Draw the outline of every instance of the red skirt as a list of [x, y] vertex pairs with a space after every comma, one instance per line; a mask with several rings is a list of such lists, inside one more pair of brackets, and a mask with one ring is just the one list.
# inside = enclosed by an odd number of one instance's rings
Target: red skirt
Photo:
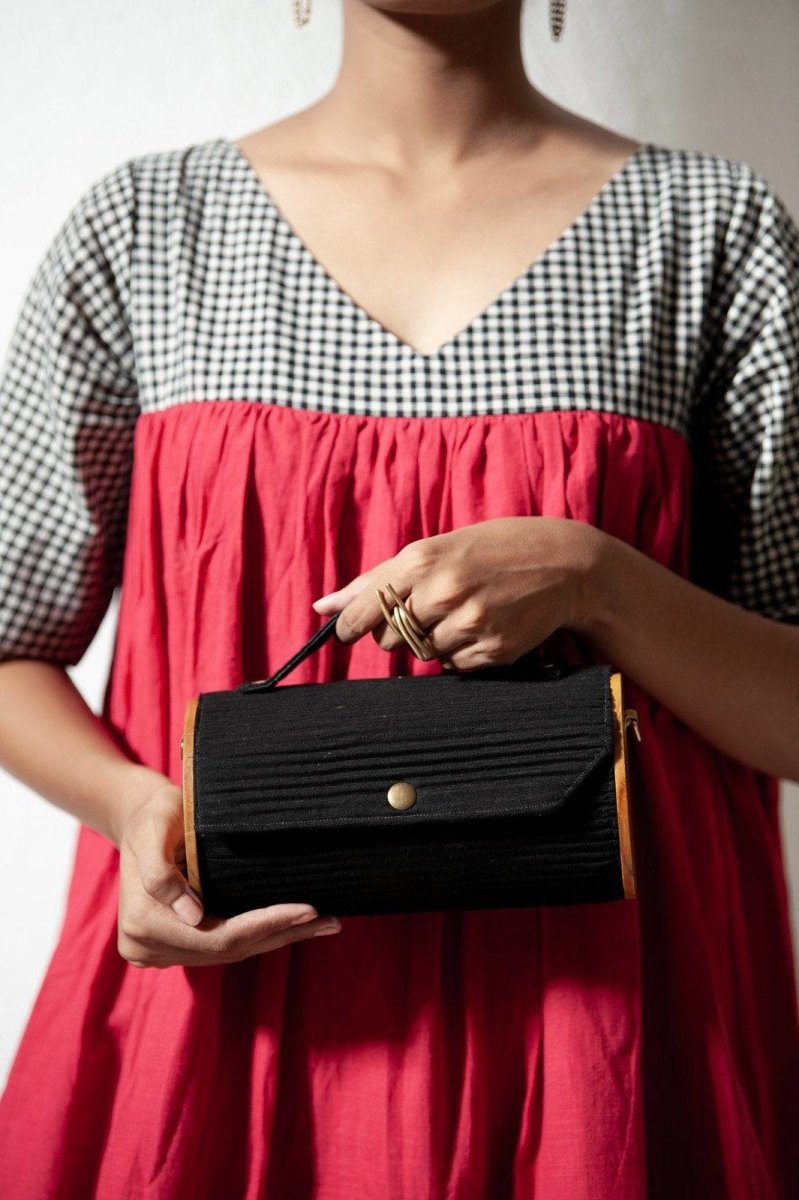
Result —
[[[778, 783], [721, 754], [630, 680], [626, 682], [642, 732], [634, 813], [639, 895], [635, 901], [544, 909], [482, 910], [344, 918], [341, 933], [222, 966], [135, 969], [117, 950], [118, 852], [108, 840], [82, 825], [60, 934], [0, 1101], [0, 1194], [7, 1200], [530, 1200], [786, 1200], [799, 1195], [799, 1043], [788, 910], [778, 814]], [[221, 400], [179, 404], [138, 418], [119, 625], [102, 715], [130, 756], [180, 781], [181, 720], [190, 697], [275, 671], [322, 622], [310, 602], [398, 551], [406, 542], [493, 517], [542, 514], [593, 523], [682, 575], [687, 573], [692, 462], [685, 439], [663, 425], [610, 413], [569, 411], [457, 417], [385, 418]], [[385, 652], [367, 635], [349, 646], [330, 641], [293, 672], [292, 683], [430, 671], [408, 651]], [[577, 654], [577, 643], [561, 630], [553, 642]]]

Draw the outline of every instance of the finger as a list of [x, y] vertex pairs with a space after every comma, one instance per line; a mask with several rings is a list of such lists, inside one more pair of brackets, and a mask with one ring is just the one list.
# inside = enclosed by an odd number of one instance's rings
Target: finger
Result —
[[395, 599], [381, 589], [374, 589], [383, 619], [372, 628], [372, 636], [379, 646], [387, 652], [402, 648], [407, 648], [408, 642], [401, 632], [396, 628]]
[[378, 590], [382, 593], [383, 601], [389, 614], [393, 613], [397, 602], [387, 587], [389, 583], [401, 599], [416, 624], [423, 630], [436, 618], [431, 614], [425, 615], [423, 600], [414, 593], [412, 598], [413, 581], [409, 567], [395, 562], [372, 572], [370, 582], [341, 610], [336, 627], [336, 634], [340, 641], [346, 643], [354, 641], [371, 631], [384, 625], [386, 631], [380, 644], [392, 649], [407, 644], [401, 634], [391, 628], [381, 605]]
[[281, 904], [252, 910], [228, 918], [206, 915], [198, 927], [190, 927], [175, 919], [167, 909], [159, 908], [147, 914], [141, 924], [134, 921], [125, 933], [140, 945], [166, 957], [192, 955], [194, 961], [205, 962], [240, 959], [252, 953], [255, 946], [274, 947], [298, 938], [313, 935], [326, 918], [319, 917], [315, 908], [304, 904]]
[[343, 587], [327, 594], [312, 602], [312, 607], [318, 612], [324, 612], [331, 613], [341, 609], [358, 595], [363, 589], [369, 585], [369, 572], [360, 574]]
[[[445, 605], [441, 590], [437, 583], [435, 575], [429, 575], [417, 583], [410, 594], [403, 597], [403, 604], [415, 624], [422, 632], [421, 640], [423, 645], [431, 649], [437, 658], [446, 660], [447, 656], [460, 648], [469, 644], [469, 631], [462, 628], [462, 622], [457, 611]], [[396, 632], [384, 623], [381, 627], [380, 645], [386, 649], [391, 649], [408, 644], [402, 632]], [[383, 599], [392, 615], [396, 601], [389, 593], [383, 593]], [[389, 632], [382, 636], [382, 628], [388, 628]]]
[[184, 834], [173, 812], [153, 810], [139, 826], [133, 838], [131, 848], [135, 856], [141, 886], [148, 896], [160, 904], [172, 909], [179, 919], [189, 925], [196, 926], [203, 917], [203, 907], [202, 902], [176, 864], [176, 852]]
[[119, 942], [119, 949], [125, 959], [136, 967], [154, 967], [161, 968], [175, 965], [210, 966], [242, 961], [247, 958], [278, 949], [285, 945], [339, 932], [341, 928], [341, 923], [326, 917], [288, 928], [259, 941], [218, 948], [206, 944], [198, 950], [179, 945], [133, 941], [123, 935]]
[[273, 950], [291, 942], [310, 940], [318, 936], [334, 935], [341, 932], [341, 922], [328, 917], [320, 917], [318, 920], [299, 930], [291, 930], [288, 934], [275, 936], [263, 941], [249, 944], [244, 956], [248, 957]]
[[347, 642], [356, 640], [375, 627], [384, 619], [376, 599], [375, 585], [384, 586], [388, 580], [401, 596], [407, 595], [423, 573], [429, 570], [431, 558], [442, 545], [449, 542], [453, 534], [446, 533], [432, 535], [408, 542], [394, 555], [359, 575], [345, 586], [314, 601], [311, 605], [318, 611], [347, 613], [336, 625], [335, 632], [340, 641]]
[[[509, 660], [497, 632], [485, 628], [483, 619], [476, 620], [472, 608], [462, 605], [446, 613], [429, 627], [427, 640], [443, 670], [467, 671]], [[420, 593], [424, 585], [420, 585]]]
[[[468, 637], [460, 627], [456, 614], [445, 610], [435, 585], [435, 579], [427, 578], [416, 586], [401, 602], [420, 632], [418, 638], [424, 648], [431, 649], [435, 657], [440, 659], [468, 642]], [[411, 639], [401, 630], [395, 630], [394, 624], [400, 624], [402, 619], [396, 612], [397, 604], [395, 597], [377, 589], [377, 599], [382, 611], [385, 604], [393, 624], [389, 624], [385, 612], [383, 622], [374, 628], [373, 635], [382, 649], [391, 650], [409, 646]]]
[[[332, 612], [337, 610], [341, 613], [347, 610], [347, 616], [336, 623], [335, 634], [341, 642], [354, 641], [383, 622], [384, 618], [376, 597], [375, 584], [387, 577], [395, 587], [406, 587], [410, 591], [410, 579], [406, 579], [408, 572], [408, 563], [401, 552], [357, 576], [345, 586], [313, 602], [312, 607], [318, 611]], [[349, 618], [358, 616], [357, 627]], [[367, 622], [363, 620], [363, 613], [367, 614]]]
[[[445, 621], [438, 628], [435, 640], [437, 656], [441, 659], [443, 669], [463, 671], [469, 671], [481, 668], [511, 663], [515, 659], [500, 636], [495, 633], [475, 634], [469, 632], [451, 622], [444, 629]], [[438, 655], [438, 641], [445, 643], [447, 649]]]
[[304, 903], [282, 903], [245, 911], [223, 920], [223, 927], [220, 931], [220, 936], [231, 942], [254, 942], [286, 931], [295, 925], [302, 925], [321, 920], [315, 907]]
[[452, 610], [432, 621], [427, 629], [429, 642], [438, 658], [445, 662], [451, 662], [453, 656], [469, 648], [475, 641], [477, 635], [471, 630], [465, 627], [464, 621], [458, 610]]
[[153, 910], [147, 917], [147, 929], [138, 934], [139, 940], [164, 943], [209, 953], [223, 952], [240, 943], [259, 940], [320, 919], [315, 908], [304, 904], [281, 904], [250, 910], [229, 918], [206, 913], [199, 925], [191, 927], [175, 920], [170, 910], [162, 907]]

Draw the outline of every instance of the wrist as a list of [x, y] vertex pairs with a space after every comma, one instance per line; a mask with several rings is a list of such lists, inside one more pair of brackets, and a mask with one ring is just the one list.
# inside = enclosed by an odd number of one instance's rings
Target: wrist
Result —
[[619, 552], [625, 546], [618, 539], [587, 523], [575, 520], [571, 594], [566, 626], [600, 648], [610, 639], [614, 615], [618, 606], [614, 598], [620, 569]]
[[170, 780], [161, 773], [142, 764], [131, 763], [126, 767], [109, 815], [109, 833], [112, 841], [119, 848], [126, 824], [137, 811], [154, 797], [160, 788], [174, 787]]

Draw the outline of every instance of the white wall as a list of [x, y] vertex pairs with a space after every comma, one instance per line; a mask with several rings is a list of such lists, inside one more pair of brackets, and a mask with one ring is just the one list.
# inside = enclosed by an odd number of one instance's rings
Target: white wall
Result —
[[[0, 73], [0, 231], [0, 344], [5, 345], [24, 289], [35, 262], [82, 189], [128, 156], [223, 136], [235, 137], [308, 104], [334, 82], [340, 49], [340, 3], [317, 0], [309, 26], [294, 28], [290, 0], [141, 0], [69, 0], [61, 6], [45, 0], [4, 0], [2, 69]], [[564, 37], [559, 44], [549, 40], [546, 0], [527, 0], [524, 23], [527, 70], [537, 85], [559, 103], [634, 138], [722, 153], [746, 161], [768, 177], [799, 218], [799, 7], [794, 0], [677, 0], [643, 5], [632, 0], [568, 0]], [[58, 934], [77, 823], [0, 771], [0, 1071], [4, 1077]], [[86, 657], [71, 673], [89, 703], [98, 711], [111, 651], [116, 600]], [[790, 852], [795, 928], [799, 928], [799, 787], [787, 786], [783, 798], [784, 836]]]

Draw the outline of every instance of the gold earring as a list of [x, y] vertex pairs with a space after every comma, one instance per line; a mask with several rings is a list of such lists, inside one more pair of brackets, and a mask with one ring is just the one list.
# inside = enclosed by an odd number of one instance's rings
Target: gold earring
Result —
[[310, 20], [312, 0], [293, 0], [293, 10], [294, 22], [297, 27], [303, 26]]
[[565, 14], [566, 0], [550, 0], [549, 7], [549, 15], [551, 35], [553, 40], [560, 40], [562, 33]]

